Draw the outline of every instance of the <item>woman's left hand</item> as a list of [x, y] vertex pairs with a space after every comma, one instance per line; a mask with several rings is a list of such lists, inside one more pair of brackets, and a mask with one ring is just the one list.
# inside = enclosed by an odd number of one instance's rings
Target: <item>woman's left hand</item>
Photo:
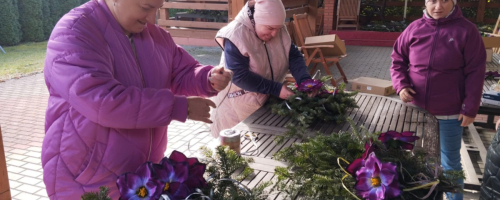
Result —
[[462, 124], [461, 125], [462, 127], [466, 127], [472, 123], [474, 122], [475, 118], [469, 117], [465, 115], [461, 114], [460, 115], [458, 120], [460, 120], [458, 121], [462, 120]]
[[224, 89], [228, 84], [231, 79], [231, 75], [232, 73], [230, 70], [226, 69], [222, 66], [218, 66], [213, 68], [210, 73], [209, 81], [213, 89], [220, 91]]

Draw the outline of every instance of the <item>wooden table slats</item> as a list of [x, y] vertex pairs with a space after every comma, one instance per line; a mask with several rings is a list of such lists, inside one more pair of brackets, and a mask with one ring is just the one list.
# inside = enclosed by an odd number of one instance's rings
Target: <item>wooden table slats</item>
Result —
[[[355, 98], [360, 108], [349, 109], [346, 113], [353, 121], [357, 126], [362, 125], [371, 132], [385, 132], [389, 130], [403, 131], [415, 131], [417, 136], [422, 138], [415, 143], [416, 148], [423, 148], [427, 150], [432, 154], [438, 157], [440, 152], [439, 148], [438, 122], [434, 116], [421, 109], [410, 104], [406, 104], [396, 99], [373, 95], [360, 93]], [[284, 141], [284, 143], [277, 145], [275, 141], [276, 137], [282, 135], [288, 130], [284, 127], [289, 123], [297, 124], [297, 120], [292, 120], [290, 116], [282, 117], [272, 113], [267, 105], [258, 110], [233, 128], [242, 132], [242, 137], [241, 151], [243, 155], [253, 157], [256, 162], [250, 165], [256, 170], [253, 175], [246, 178], [244, 184], [253, 187], [262, 182], [275, 179], [274, 168], [278, 166], [285, 166], [286, 164], [282, 162], [274, 160], [273, 155], [277, 152], [294, 144], [302, 142], [302, 140], [295, 138], [291, 138]], [[333, 132], [346, 131], [351, 128], [348, 122], [340, 124], [328, 122], [318, 122], [311, 125], [308, 130], [310, 132], [320, 131], [321, 133], [330, 134]], [[259, 151], [255, 151], [257, 147], [253, 145], [251, 141], [243, 136], [245, 133], [252, 133], [256, 134], [258, 138], [256, 141]], [[268, 199], [279, 199], [281, 195], [274, 195]], [[254, 151], [249, 155], [244, 153]]]

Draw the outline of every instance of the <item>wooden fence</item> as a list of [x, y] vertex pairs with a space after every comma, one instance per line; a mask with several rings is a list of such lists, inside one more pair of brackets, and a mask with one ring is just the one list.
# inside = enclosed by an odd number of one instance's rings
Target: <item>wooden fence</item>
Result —
[[[180, 0], [166, 0], [163, 6], [160, 10], [159, 17], [157, 21], [158, 25], [169, 31], [177, 44], [182, 45], [211, 46], [217, 46], [214, 40], [216, 34], [218, 30], [234, 19], [245, 4], [247, 0], [206, 0], [202, 1]], [[286, 9], [287, 18], [292, 18], [293, 14], [299, 14], [308, 13], [309, 17], [308, 17], [312, 30], [316, 31], [316, 18], [318, 14], [318, 0], [282, 0], [283, 3]], [[227, 11], [229, 16], [224, 16], [224, 22], [215, 22], [208, 16], [198, 15], [194, 13], [175, 16], [172, 19], [169, 15], [169, 8], [182, 9]]]

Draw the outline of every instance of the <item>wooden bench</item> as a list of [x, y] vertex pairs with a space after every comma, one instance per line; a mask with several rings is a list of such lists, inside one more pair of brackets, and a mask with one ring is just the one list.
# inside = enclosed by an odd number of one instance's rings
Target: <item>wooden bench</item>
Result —
[[[399, 132], [406, 131], [414, 131], [421, 139], [416, 142], [415, 147], [427, 149], [432, 154], [439, 158], [440, 154], [438, 127], [438, 123], [437, 119], [426, 111], [408, 104], [403, 103], [399, 100], [386, 97], [360, 93], [355, 98], [360, 108], [348, 110], [347, 114], [350, 116], [357, 125], [362, 125], [367, 128], [370, 132], [385, 132], [390, 130], [394, 130]], [[285, 148], [290, 146], [294, 143], [301, 142], [301, 140], [296, 138], [287, 139], [283, 144], [277, 145], [274, 140], [277, 136], [282, 135], [286, 130], [285, 125], [290, 122], [295, 123], [290, 117], [282, 117], [272, 113], [268, 106], [264, 106], [233, 128], [236, 130], [241, 131], [242, 135], [249, 133], [257, 134], [257, 145], [259, 150], [250, 155], [256, 161], [250, 165], [255, 169], [254, 174], [244, 180], [243, 183], [251, 187], [263, 182], [276, 179], [274, 172], [275, 167], [280, 166], [286, 166], [286, 163], [271, 159], [275, 153]], [[317, 122], [311, 126], [311, 131], [319, 131], [327, 134], [340, 131], [346, 131], [350, 129], [349, 123], [338, 124], [331, 123]], [[248, 152], [258, 149], [251, 142], [242, 136], [241, 153]], [[282, 198], [279, 195], [275, 195], [268, 199]]]

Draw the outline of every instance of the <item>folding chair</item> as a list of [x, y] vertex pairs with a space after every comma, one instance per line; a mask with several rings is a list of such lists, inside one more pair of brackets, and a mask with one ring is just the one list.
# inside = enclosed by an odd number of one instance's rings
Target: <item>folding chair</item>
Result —
[[[295, 34], [297, 34], [299, 39], [297, 44], [303, 53], [306, 61], [306, 65], [309, 66], [310, 63], [314, 63], [314, 65], [310, 72], [311, 76], [316, 69], [318, 64], [321, 63], [325, 70], [328, 75], [332, 75], [329, 69], [329, 66], [336, 65], [341, 75], [339, 79], [332, 78], [331, 82], [333, 86], [337, 86], [337, 82], [342, 81], [345, 83], [348, 83], [346, 76], [339, 62], [343, 58], [347, 55], [337, 56], [325, 57], [322, 52], [321, 48], [334, 48], [334, 45], [323, 45], [305, 46], [305, 38], [309, 37], [314, 36], [310, 28], [309, 23], [307, 19], [307, 14], [303, 14], [295, 15], [294, 13], [293, 17], [294, 21], [293, 22], [295, 29]], [[312, 51], [312, 53], [309, 52]]]
[[[361, 0], [339, 0], [338, 2], [337, 15], [337, 20], [336, 31], [340, 28], [354, 28], [358, 31], [359, 25], [359, 18], [360, 6]], [[345, 22], [351, 22], [350, 24]]]

